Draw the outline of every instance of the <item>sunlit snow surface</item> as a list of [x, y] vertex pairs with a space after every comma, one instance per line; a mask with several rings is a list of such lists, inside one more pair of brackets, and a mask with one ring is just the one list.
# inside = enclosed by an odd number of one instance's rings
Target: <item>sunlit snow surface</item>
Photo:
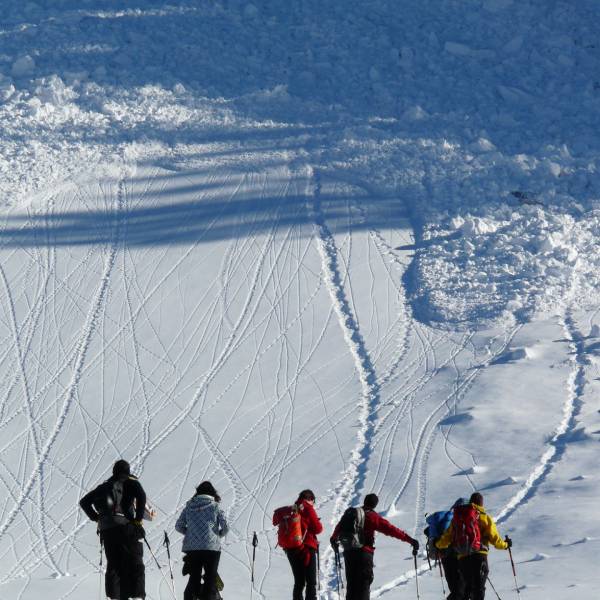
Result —
[[[420, 535], [426, 515], [479, 488], [502, 533], [512, 535], [522, 598], [567, 600], [597, 598], [600, 581], [595, 565], [600, 537], [598, 465], [600, 321], [597, 239], [600, 232], [598, 6], [589, 0], [575, 3], [498, 0], [410, 2], [194, 2], [3, 2], [0, 20], [0, 201], [3, 207], [0, 264], [0, 600], [97, 598], [100, 584], [98, 539], [76, 504], [82, 493], [106, 478], [115, 458], [129, 458], [160, 514], [147, 528], [149, 541], [164, 566], [163, 529], [174, 542], [176, 585], [181, 596], [179, 536], [172, 531], [175, 518], [199, 481], [209, 477], [221, 492], [232, 526], [221, 560], [226, 599], [250, 595], [251, 535], [259, 533], [254, 598], [275, 599], [291, 595], [291, 572], [270, 525], [272, 510], [311, 486], [326, 528], [321, 556], [321, 598], [337, 599], [328, 535], [344, 508], [369, 490], [379, 493], [381, 512], [412, 535]], [[408, 545], [379, 537], [372, 596], [393, 600], [417, 595]], [[517, 596], [507, 554], [491, 551], [492, 582], [503, 598]], [[440, 578], [419, 558], [419, 587], [423, 600], [442, 597]], [[172, 598], [168, 584], [148, 558], [148, 599]]]

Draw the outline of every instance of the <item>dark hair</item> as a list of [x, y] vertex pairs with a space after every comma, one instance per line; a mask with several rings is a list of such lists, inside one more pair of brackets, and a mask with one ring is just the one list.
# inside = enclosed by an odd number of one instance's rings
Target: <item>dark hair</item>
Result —
[[375, 509], [378, 504], [379, 499], [377, 495], [374, 493], [370, 493], [365, 496], [363, 504], [364, 508], [371, 509]]
[[113, 466], [113, 476], [130, 475], [130, 466], [128, 462], [122, 459], [118, 459]]
[[305, 500], [311, 501], [315, 502], [315, 496], [312, 490], [308, 489], [304, 489], [306, 490], [301, 491], [298, 497], [298, 501]]
[[205, 495], [212, 496], [216, 502], [220, 502], [221, 498], [214, 487], [211, 482], [207, 481], [203, 481], [196, 489], [196, 495]]
[[482, 494], [478, 492], [474, 492], [471, 496], [469, 502], [481, 506], [483, 506], [483, 498]]

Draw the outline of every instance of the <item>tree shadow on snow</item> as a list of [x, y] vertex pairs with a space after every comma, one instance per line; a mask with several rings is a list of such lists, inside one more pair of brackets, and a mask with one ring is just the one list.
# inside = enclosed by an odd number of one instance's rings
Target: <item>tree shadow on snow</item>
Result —
[[[325, 220], [331, 232], [343, 234], [380, 227], [409, 227], [404, 205], [399, 199], [379, 198], [369, 194], [325, 193], [316, 198], [302, 190], [288, 189], [289, 179], [268, 178], [264, 173], [252, 174], [230, 171], [224, 175], [198, 170], [181, 173], [166, 173], [162, 171], [151, 178], [152, 187], [146, 188], [147, 179], [128, 180], [120, 193], [117, 180], [104, 185], [86, 211], [79, 202], [76, 211], [65, 206], [61, 211], [61, 200], [59, 195], [51, 212], [40, 214], [15, 213], [5, 217], [0, 233], [0, 242], [4, 248], [122, 244], [129, 247], [144, 247], [204, 243], [233, 238], [275, 234], [294, 228], [298, 236], [314, 236], [315, 211]], [[353, 217], [351, 208], [354, 203], [360, 203], [362, 217]], [[251, 176], [264, 178], [245, 188], [244, 183]], [[119, 194], [123, 197], [122, 208], [117, 207]], [[268, 181], [268, 194], [262, 186], [262, 181]]]

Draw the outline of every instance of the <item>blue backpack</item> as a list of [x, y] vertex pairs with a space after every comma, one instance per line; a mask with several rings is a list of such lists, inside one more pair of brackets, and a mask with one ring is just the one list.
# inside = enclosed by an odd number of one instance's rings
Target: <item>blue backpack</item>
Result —
[[427, 537], [426, 549], [428, 558], [430, 559], [437, 560], [439, 551], [435, 548], [435, 543], [451, 524], [453, 513], [452, 509], [447, 511], [438, 511], [427, 516], [426, 519], [427, 526], [424, 531], [424, 532]]

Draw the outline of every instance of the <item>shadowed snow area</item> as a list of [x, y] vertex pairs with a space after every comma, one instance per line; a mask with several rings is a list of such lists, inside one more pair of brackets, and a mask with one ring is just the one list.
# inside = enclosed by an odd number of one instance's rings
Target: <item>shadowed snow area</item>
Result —
[[600, 22], [596, 3], [470, 1], [465, 4], [447, 1], [398, 3], [384, 0], [356, 3], [303, 1], [284, 8], [279, 2], [170, 3], [148, 2], [117, 8], [113, 2], [56, 2], [52, 8], [7, 0], [2, 19], [0, 67], [2, 134], [5, 145], [0, 162], [1, 187], [8, 202], [15, 204], [17, 196], [77, 170], [82, 162], [96, 162], [117, 151], [130, 157], [169, 161], [170, 154], [211, 165], [216, 160], [303, 160], [369, 183], [383, 193], [401, 198], [412, 214], [419, 242], [412, 285], [416, 314], [424, 321], [461, 323], [508, 317], [522, 320], [575, 296], [582, 305], [594, 304], [599, 282], [595, 245], [600, 229], [597, 201], [600, 191], [597, 169], [600, 83], [596, 80], [600, 61], [595, 33]]
[[[0, 599], [75, 600], [99, 595], [99, 550], [95, 530], [76, 505], [82, 494], [106, 478], [114, 459], [130, 459], [159, 514], [147, 527], [148, 539], [164, 567], [163, 530], [171, 536], [177, 591], [184, 589], [175, 519], [199, 482], [209, 477], [220, 491], [231, 526], [221, 563], [226, 599], [249, 593], [252, 532], [260, 535], [253, 598], [273, 600], [291, 595], [291, 573], [270, 521], [273, 508], [293, 501], [300, 488], [314, 488], [323, 523], [320, 600], [340, 600], [328, 536], [345, 508], [372, 490], [380, 494], [379, 510], [396, 525], [421, 538], [426, 515], [480, 489], [503, 534], [512, 535], [522, 597], [532, 600], [593, 599], [600, 585], [594, 561], [600, 541], [597, 464], [600, 436], [600, 260], [597, 246], [600, 235], [600, 6], [593, 0], [389, 0], [209, 1], [3, 0], [0, 15], [0, 517]], [[407, 545], [379, 536], [372, 598], [398, 599], [414, 595], [415, 574]], [[491, 551], [491, 578], [503, 599], [516, 593], [507, 554]], [[146, 555], [148, 600], [172, 598], [170, 583]], [[440, 598], [440, 580], [420, 555], [418, 573], [422, 600]]]

